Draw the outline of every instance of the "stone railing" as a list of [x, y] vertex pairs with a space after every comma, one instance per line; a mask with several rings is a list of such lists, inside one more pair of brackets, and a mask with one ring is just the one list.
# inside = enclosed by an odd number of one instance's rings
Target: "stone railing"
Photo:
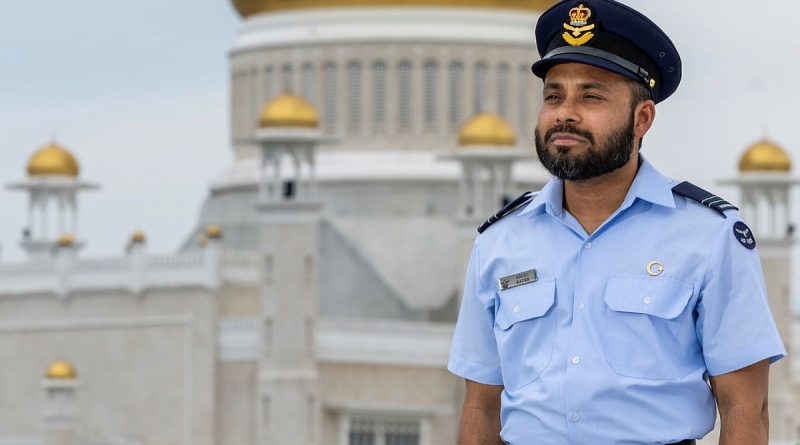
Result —
[[126, 255], [117, 257], [79, 258], [68, 248], [57, 250], [50, 258], [14, 263], [0, 263], [0, 297], [19, 296], [36, 293], [52, 293], [62, 297], [75, 293], [87, 291], [127, 291], [137, 294], [151, 288], [200, 287], [216, 290], [223, 282], [244, 283], [256, 283], [260, 280], [261, 258], [257, 253], [242, 251], [224, 251], [217, 242], [211, 242], [202, 249], [170, 255], [147, 255], [143, 245], [135, 245], [127, 251]]

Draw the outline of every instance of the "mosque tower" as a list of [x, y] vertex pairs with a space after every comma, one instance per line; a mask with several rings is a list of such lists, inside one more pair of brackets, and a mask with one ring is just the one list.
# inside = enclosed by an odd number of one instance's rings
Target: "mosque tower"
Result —
[[270, 101], [262, 110], [257, 137], [261, 150], [261, 170], [257, 206], [262, 222], [259, 232], [259, 248], [265, 259], [265, 273], [262, 284], [261, 301], [262, 356], [259, 375], [259, 443], [318, 445], [321, 441], [321, 424], [322, 414], [316, 353], [318, 309], [318, 290], [317, 267], [319, 256], [319, 231], [321, 203], [316, 199], [315, 154], [320, 138], [316, 110], [300, 96], [285, 94]]
[[80, 167], [73, 155], [65, 148], [52, 141], [34, 153], [27, 164], [28, 177], [25, 181], [8, 185], [8, 189], [26, 191], [28, 195], [28, 221], [23, 233], [22, 246], [32, 258], [48, 257], [56, 246], [74, 251], [79, 250], [84, 244], [76, 237], [78, 232], [78, 207], [77, 196], [80, 191], [98, 189], [97, 185], [84, 182], [79, 179]]
[[[791, 161], [785, 149], [768, 140], [762, 140], [747, 148], [739, 162], [739, 175], [735, 179], [722, 181], [723, 184], [736, 186], [740, 193], [740, 211], [743, 218], [755, 234], [762, 263], [771, 308], [787, 350], [792, 352], [792, 298], [791, 281], [793, 274], [791, 255], [795, 243], [794, 228], [791, 222], [790, 189], [800, 181], [791, 174]], [[780, 360], [772, 369], [770, 376], [770, 440], [794, 440], [798, 433], [798, 422], [795, 404], [800, 398], [800, 388], [793, 383], [791, 359]]]

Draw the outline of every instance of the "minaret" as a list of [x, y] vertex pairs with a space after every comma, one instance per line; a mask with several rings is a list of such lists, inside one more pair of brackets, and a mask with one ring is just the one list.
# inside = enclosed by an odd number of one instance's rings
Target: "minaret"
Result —
[[516, 146], [516, 136], [512, 128], [502, 117], [492, 114], [480, 114], [465, 123], [459, 134], [458, 149], [441, 157], [444, 160], [456, 160], [460, 166], [458, 209], [454, 219], [462, 235], [461, 249], [457, 252], [457, 261], [462, 264], [460, 277], [464, 277], [473, 242], [479, 225], [516, 197], [512, 186], [513, 182], [512, 173], [514, 163], [530, 155]]
[[259, 378], [259, 444], [321, 444], [321, 409], [316, 352], [316, 332], [318, 317], [318, 287], [319, 233], [321, 205], [316, 196], [315, 153], [320, 137], [316, 110], [300, 96], [283, 95], [274, 99], [263, 108], [257, 138], [261, 153], [261, 172], [257, 205], [261, 216], [259, 247], [265, 258], [261, 304], [262, 308], [262, 348]]
[[80, 181], [78, 177], [80, 170], [79, 165], [71, 153], [65, 148], [53, 142], [36, 151], [29, 160], [27, 167], [28, 176], [25, 181], [8, 185], [10, 190], [22, 190], [28, 192], [28, 221], [23, 233], [22, 246], [33, 259], [49, 256], [60, 237], [69, 236], [72, 240], [73, 249], [79, 250], [84, 244], [77, 238], [78, 226], [78, 212], [77, 193], [83, 190], [98, 189], [96, 185]]
[[76, 369], [68, 362], [59, 360], [52, 363], [48, 368], [42, 383], [45, 393], [45, 402], [43, 416], [44, 445], [77, 445], [76, 437], [78, 424], [76, 393], [79, 387], [79, 383]]
[[[791, 354], [792, 344], [792, 325], [791, 282], [792, 270], [791, 253], [795, 240], [791, 223], [790, 188], [800, 182], [791, 175], [791, 161], [786, 151], [770, 141], [764, 140], [749, 147], [740, 159], [739, 168], [740, 174], [734, 179], [721, 182], [727, 185], [736, 185], [740, 192], [740, 205], [741, 215], [755, 235], [764, 272], [771, 309], [787, 349]], [[786, 358], [774, 365], [770, 374], [770, 438], [779, 441], [792, 441], [797, 439], [798, 427], [795, 404], [800, 400], [800, 388], [793, 384], [791, 360]]]

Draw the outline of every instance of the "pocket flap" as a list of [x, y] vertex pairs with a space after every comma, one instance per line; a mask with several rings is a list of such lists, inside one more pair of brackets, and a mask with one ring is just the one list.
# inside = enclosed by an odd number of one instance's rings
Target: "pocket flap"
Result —
[[499, 292], [499, 307], [496, 318], [496, 323], [501, 329], [506, 330], [516, 323], [545, 315], [554, 304], [555, 296], [555, 279], [541, 280], [534, 283], [525, 285]]
[[678, 317], [684, 310], [693, 293], [693, 285], [689, 283], [666, 277], [638, 277], [613, 277], [609, 278], [605, 292], [604, 299], [608, 307], [615, 311], [646, 314], [665, 319], [672, 319]]

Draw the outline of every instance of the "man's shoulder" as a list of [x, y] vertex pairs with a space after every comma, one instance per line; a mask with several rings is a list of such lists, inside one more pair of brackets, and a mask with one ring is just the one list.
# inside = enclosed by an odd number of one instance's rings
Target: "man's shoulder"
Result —
[[477, 228], [479, 234], [482, 234], [493, 225], [505, 218], [519, 211], [532, 201], [536, 196], [538, 192], [534, 192], [528, 191], [509, 202], [495, 214], [491, 216]]
[[672, 193], [681, 199], [685, 202], [688, 209], [703, 212], [712, 211], [721, 217], [726, 218], [738, 210], [735, 205], [715, 194], [687, 181], [674, 181], [674, 185], [672, 188]]

